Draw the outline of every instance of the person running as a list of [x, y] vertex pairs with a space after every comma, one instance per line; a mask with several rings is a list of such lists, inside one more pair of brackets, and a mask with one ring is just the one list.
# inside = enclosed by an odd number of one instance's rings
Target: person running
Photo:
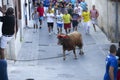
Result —
[[81, 19], [82, 11], [83, 11], [81, 7], [81, 5], [80, 7], [78, 3], [76, 3], [76, 7], [74, 9], [79, 16], [79, 25], [80, 27]]
[[87, 8], [86, 10], [84, 10], [82, 14], [84, 27], [85, 29], [85, 33], [88, 34], [90, 33], [90, 13]]
[[71, 0], [72, 6], [73, 9], [76, 3], [76, 0]]
[[118, 62], [116, 58], [116, 46], [112, 44], [110, 47], [110, 53], [106, 58], [106, 62], [105, 60], [106, 64], [106, 68], [104, 76], [104, 79], [102, 80], [117, 80], [117, 76], [118, 66]]
[[34, 31], [32, 32], [37, 32], [37, 31], [39, 24], [39, 16], [36, 9], [35, 9], [33, 13], [32, 12], [32, 16], [34, 27]]
[[86, 0], [82, 0], [80, 4], [83, 10], [85, 11], [86, 10], [88, 5], [87, 4], [85, 1]]
[[63, 18], [63, 14], [59, 11], [58, 10], [58, 15], [56, 16], [57, 22], [57, 26], [58, 34], [61, 33], [62, 33], [63, 20], [62, 16]]
[[50, 5], [50, 0], [44, 0], [43, 2], [44, 10], [45, 16], [47, 14], [48, 8]]
[[118, 56], [118, 69], [117, 76], [117, 80], [120, 80], [120, 41], [118, 47], [118, 48], [116, 56]]
[[58, 1], [57, 3], [56, 1], [54, 8], [54, 14], [57, 15], [58, 15], [59, 5]]
[[74, 13], [72, 15], [72, 19], [73, 31], [77, 31], [78, 23], [79, 19], [79, 15], [77, 14], [77, 10], [74, 10]]
[[60, 2], [60, 9], [63, 15], [65, 12], [66, 4], [67, 3], [63, 0]]
[[77, 0], [77, 4], [78, 2], [80, 4], [82, 0]]
[[43, 4], [41, 3], [39, 4], [37, 5], [39, 5], [37, 9], [38, 14], [39, 12], [39, 16], [40, 28], [39, 26], [40, 30], [42, 28], [42, 24], [44, 12]]
[[69, 13], [72, 17], [72, 15], [74, 11], [73, 7], [72, 9], [72, 4], [69, 4], [68, 9], [68, 15]]
[[63, 15], [64, 27], [66, 34], [70, 33], [71, 29], [71, 22], [72, 18], [70, 14], [68, 14], [68, 11], [65, 11], [65, 14]]
[[54, 12], [51, 7], [49, 7], [46, 15], [47, 19], [47, 22], [49, 35], [51, 35], [51, 32], [53, 32], [54, 22]]
[[97, 25], [97, 19], [99, 15], [99, 13], [97, 9], [96, 10], [95, 5], [93, 5], [91, 10], [90, 11], [90, 16], [94, 29], [94, 30], [96, 33], [96, 29], [95, 25]]
[[79, 16], [83, 15], [82, 14], [82, 10], [81, 5], [80, 7], [78, 3], [76, 3], [76, 5], [74, 9]]

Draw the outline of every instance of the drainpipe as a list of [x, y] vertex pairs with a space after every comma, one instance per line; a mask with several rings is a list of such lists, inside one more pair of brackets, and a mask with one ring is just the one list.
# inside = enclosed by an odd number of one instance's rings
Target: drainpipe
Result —
[[118, 42], [118, 31], [119, 33], [118, 24], [118, 0], [116, 0], [116, 18], [115, 22], [116, 20], [115, 24], [116, 22], [116, 26], [115, 29], [116, 27], [115, 32], [115, 42]]

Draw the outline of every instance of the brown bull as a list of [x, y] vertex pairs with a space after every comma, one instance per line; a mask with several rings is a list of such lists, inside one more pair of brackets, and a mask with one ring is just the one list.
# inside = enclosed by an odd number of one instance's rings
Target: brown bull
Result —
[[68, 50], [68, 51], [73, 50], [73, 52], [76, 60], [77, 58], [75, 49], [77, 45], [78, 46], [80, 50], [79, 54], [82, 55], [84, 54], [82, 50], [83, 43], [82, 40], [82, 36], [79, 32], [75, 31], [67, 35], [63, 34], [58, 34], [57, 39], [58, 37], [58, 44], [62, 45], [63, 47], [63, 60], [67, 59], [66, 58], [65, 51]]

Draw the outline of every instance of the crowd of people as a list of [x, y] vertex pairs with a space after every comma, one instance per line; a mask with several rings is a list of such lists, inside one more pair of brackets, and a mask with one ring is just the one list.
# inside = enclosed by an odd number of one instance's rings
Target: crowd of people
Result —
[[[38, 3], [36, 0], [33, 0], [34, 11], [32, 15], [32, 18], [34, 23], [34, 27], [35, 31], [33, 32], [36, 32], [38, 28], [43, 28], [43, 22], [44, 18], [47, 19], [47, 23], [49, 35], [51, 35], [53, 31], [54, 26], [54, 22], [56, 22], [57, 26], [56, 25], [58, 33], [58, 34], [62, 33], [62, 30], [63, 26], [66, 34], [67, 34], [71, 32], [71, 26], [73, 29], [73, 31], [77, 31], [79, 29], [77, 29], [81, 22], [83, 23], [83, 27], [85, 28], [85, 33], [88, 34], [89, 34], [90, 30], [90, 21], [92, 22], [95, 32], [96, 30], [95, 24], [96, 26], [97, 24], [97, 18], [99, 17], [99, 13], [97, 9], [96, 9], [94, 4], [92, 7], [92, 9], [88, 10], [88, 6], [85, 0], [48, 0], [40, 0], [42, 1]], [[0, 80], [8, 80], [7, 69], [7, 63], [5, 59], [4, 49], [6, 48], [7, 42], [11, 40], [14, 36], [16, 31], [15, 30], [15, 22], [14, 9], [10, 7], [5, 12], [0, 6], [0, 10], [4, 15], [5, 16], [0, 16], [0, 22], [3, 22], [2, 27], [2, 36], [0, 42]], [[110, 48], [110, 56], [109, 54], [106, 58], [106, 69], [104, 77], [104, 80], [120, 80], [120, 43], [119, 41], [119, 46], [118, 51], [115, 45], [111, 45]]]
[[[94, 4], [92, 8], [89, 12], [88, 10], [88, 6], [86, 2], [85, 1], [85, 0], [58, 0], [60, 1], [54, 0], [44, 0], [44, 1], [42, 0], [42, 1], [38, 3], [37, 1], [33, 3], [35, 11], [37, 11], [38, 13], [38, 18], [35, 19], [34, 16], [36, 14], [34, 14], [35, 12], [33, 13], [34, 15], [33, 14], [34, 25], [39, 26], [40, 30], [42, 27], [43, 19], [45, 18], [47, 21], [47, 23], [49, 35], [51, 35], [52, 32], [53, 34], [53, 29], [55, 25], [54, 21], [55, 23], [56, 21], [58, 34], [61, 33], [62, 33], [62, 30], [63, 26], [66, 33], [67, 34], [71, 32], [71, 28], [73, 28], [73, 31], [77, 31], [79, 29], [77, 29], [81, 22], [82, 22], [83, 25], [85, 29], [85, 33], [88, 34], [89, 34], [90, 30], [90, 21], [91, 19], [95, 32], [96, 30], [95, 25], [97, 25], [97, 19], [99, 15], [99, 13], [97, 9], [96, 9]], [[38, 23], [39, 20], [39, 25]]]

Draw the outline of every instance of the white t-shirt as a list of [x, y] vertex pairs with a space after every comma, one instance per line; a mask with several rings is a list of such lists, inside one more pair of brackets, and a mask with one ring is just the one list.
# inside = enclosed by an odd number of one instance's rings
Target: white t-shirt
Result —
[[83, 9], [79, 6], [80, 7], [75, 7], [74, 10], [77, 10], [77, 14], [82, 15], [82, 11]]
[[64, 14], [61, 14], [56, 16], [57, 20], [57, 23], [63, 24], [63, 17], [62, 19], [63, 15]]
[[54, 13], [47, 13], [46, 17], [47, 15], [47, 22], [54, 22]]

